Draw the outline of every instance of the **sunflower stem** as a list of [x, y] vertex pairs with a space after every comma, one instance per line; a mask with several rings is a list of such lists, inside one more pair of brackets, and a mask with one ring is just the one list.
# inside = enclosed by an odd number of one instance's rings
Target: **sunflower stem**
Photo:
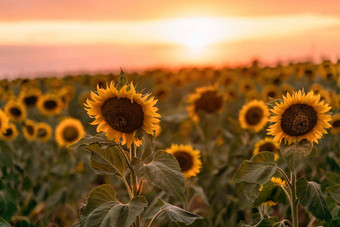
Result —
[[293, 171], [291, 173], [291, 182], [292, 186], [291, 191], [291, 201], [292, 217], [293, 227], [298, 227], [298, 211], [297, 207], [298, 203], [296, 195], [296, 173], [297, 172]]
[[130, 200], [133, 198], [133, 195], [130, 187], [124, 176], [121, 177], [121, 178], [128, 192]]
[[161, 210], [157, 212], [151, 220], [149, 224], [148, 223], [148, 227], [151, 227], [152, 224], [155, 220], [161, 213], [165, 211], [166, 210], [162, 209]]
[[[138, 187], [137, 178], [134, 169], [131, 167], [131, 178], [133, 193], [133, 197], [139, 196], [138, 195]], [[132, 144], [130, 148], [130, 162], [134, 161], [133, 160], [136, 156], [136, 148], [134, 144]], [[140, 215], [138, 215], [138, 216], [135, 223], [137, 227], [141, 226], [140, 225]], [[130, 165], [131, 166], [131, 162]]]

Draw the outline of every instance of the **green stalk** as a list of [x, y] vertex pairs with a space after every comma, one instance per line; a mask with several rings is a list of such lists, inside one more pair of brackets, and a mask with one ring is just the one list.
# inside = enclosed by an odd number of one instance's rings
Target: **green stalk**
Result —
[[157, 212], [148, 225], [148, 227], [151, 227], [152, 224], [155, 220], [161, 213], [165, 211], [166, 210], [162, 209], [161, 210]]
[[291, 182], [292, 186], [291, 191], [291, 201], [292, 217], [293, 227], [298, 227], [298, 212], [297, 207], [298, 203], [296, 195], [296, 173], [297, 172], [293, 171], [291, 173]]

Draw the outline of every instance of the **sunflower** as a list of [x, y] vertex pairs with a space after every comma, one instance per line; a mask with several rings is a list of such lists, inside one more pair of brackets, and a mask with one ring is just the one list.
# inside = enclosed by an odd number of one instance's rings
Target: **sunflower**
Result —
[[255, 147], [253, 151], [253, 155], [255, 155], [263, 151], [266, 151], [273, 152], [275, 157], [274, 160], [277, 161], [279, 157], [278, 153], [279, 151], [279, 143], [278, 143], [271, 138], [267, 137], [266, 138], [256, 143], [255, 142]]
[[275, 185], [282, 186], [286, 187], [286, 183], [285, 180], [280, 179], [282, 178], [276, 177], [272, 177], [271, 179], [271, 183], [272, 181]]
[[265, 103], [263, 101], [257, 100], [253, 100], [243, 106], [239, 113], [239, 120], [240, 124], [243, 129], [247, 129], [256, 132], [260, 131], [267, 123], [269, 114], [269, 110]]
[[62, 110], [63, 104], [61, 99], [57, 95], [51, 94], [45, 94], [39, 98], [38, 104], [38, 108], [43, 115], [51, 116], [52, 115], [60, 114], [60, 113]]
[[9, 120], [5, 113], [1, 110], [0, 111], [0, 132], [5, 133], [7, 129], [9, 124]]
[[166, 84], [163, 84], [156, 86], [153, 92], [154, 96], [157, 98], [159, 99], [157, 100], [165, 101], [168, 97], [170, 93], [170, 88]]
[[57, 142], [60, 147], [67, 147], [71, 145], [79, 140], [85, 135], [85, 131], [81, 122], [77, 119], [69, 118], [65, 118], [67, 119], [62, 120], [58, 125], [55, 132], [55, 138]]
[[49, 140], [51, 138], [52, 134], [52, 130], [51, 126], [46, 123], [41, 122], [36, 125], [37, 133], [37, 139], [41, 142], [45, 142]]
[[324, 60], [319, 66], [319, 71], [321, 75], [324, 79], [334, 79], [337, 75], [337, 73], [335, 65], [329, 60]]
[[252, 79], [246, 78], [244, 78], [240, 80], [238, 85], [241, 92], [245, 94], [246, 94], [251, 91], [255, 89], [255, 84]]
[[9, 118], [10, 120], [15, 122], [19, 122], [23, 121], [26, 117], [27, 114], [25, 106], [19, 102], [18, 102], [13, 99], [10, 99], [6, 104], [4, 108], [4, 110], [6, 114]]
[[187, 108], [188, 113], [189, 111], [189, 115], [195, 122], [199, 122], [199, 118], [198, 114], [200, 110], [206, 113], [210, 113], [221, 112], [223, 108], [223, 97], [222, 93], [218, 90], [217, 84], [213, 86], [200, 87], [196, 89], [195, 93], [190, 95], [188, 99], [189, 106]]
[[28, 108], [31, 107], [35, 107], [38, 101], [40, 94], [41, 96], [41, 92], [39, 89], [35, 88], [28, 88], [26, 89], [22, 89], [19, 96], [19, 101]]
[[257, 90], [253, 90], [251, 91], [246, 94], [247, 100], [247, 101], [256, 100], [254, 99], [259, 99], [259, 95], [260, 96], [258, 91]]
[[170, 153], [175, 157], [178, 162], [181, 169], [181, 171], [184, 175], [186, 179], [192, 177], [196, 176], [200, 171], [200, 169], [202, 165], [200, 158], [200, 151], [196, 150], [194, 150], [192, 146], [188, 145], [180, 145], [173, 144], [170, 148], [166, 149], [166, 152]]
[[320, 95], [314, 95], [313, 90], [306, 94], [300, 90], [291, 96], [288, 92], [287, 96], [283, 96], [283, 100], [279, 103], [277, 102], [275, 107], [271, 110], [275, 115], [271, 117], [269, 121], [273, 123], [268, 130], [268, 134], [274, 136], [274, 140], [280, 142], [284, 139], [288, 144], [305, 139], [310, 140], [308, 141], [318, 143], [318, 139], [321, 138], [323, 133], [327, 133], [325, 129], [331, 127], [330, 120], [331, 122], [331, 116], [326, 113], [332, 108], [323, 101], [319, 102], [320, 98]]
[[91, 98], [91, 96], [90, 92], [84, 91], [86, 92], [83, 92], [79, 95], [78, 100], [80, 105], [84, 105], [86, 102], [86, 100]]
[[310, 90], [314, 92], [314, 95], [318, 95], [320, 92], [324, 90], [323, 86], [317, 83], [314, 83], [310, 88]]
[[289, 84], [282, 84], [281, 87], [281, 91], [282, 95], [286, 95], [287, 93], [287, 92], [291, 94], [291, 96], [294, 92], [294, 90], [293, 86], [292, 86]]
[[235, 84], [237, 77], [234, 75], [230, 73], [227, 70], [223, 70], [221, 73], [221, 77], [219, 78], [219, 82], [222, 86], [227, 87], [228, 87]]
[[18, 135], [18, 131], [15, 125], [16, 124], [10, 123], [9, 122], [7, 129], [6, 128], [5, 132], [0, 132], [1, 134], [0, 133], [0, 138], [5, 141], [13, 141]]
[[338, 113], [332, 116], [331, 124], [332, 126], [331, 132], [334, 134], [339, 134], [340, 132], [340, 113]]
[[232, 87], [228, 88], [225, 92], [225, 96], [226, 100], [230, 101], [234, 101], [237, 100], [239, 95], [238, 96], [238, 92], [236, 88]]
[[37, 134], [37, 129], [35, 124], [32, 120], [26, 119], [23, 128], [23, 133], [25, 138], [29, 141], [35, 141]]
[[262, 92], [262, 96], [265, 101], [269, 101], [271, 99], [269, 98], [277, 99], [279, 98], [281, 94], [280, 93], [276, 85], [271, 85], [273, 84], [269, 85], [268, 85], [263, 88]]
[[91, 97], [93, 101], [87, 99], [86, 110], [89, 116], [96, 119], [90, 124], [98, 125], [97, 132], [101, 131], [106, 132], [106, 136], [109, 140], [113, 140], [117, 143], [122, 140], [122, 145], [126, 144], [128, 148], [133, 143], [139, 146], [141, 143], [141, 139], [135, 138], [137, 131], [142, 130], [148, 134], [154, 134], [159, 126], [159, 118], [160, 116], [157, 112], [158, 108], [154, 107], [157, 101], [154, 97], [150, 97], [150, 94], [144, 95], [135, 91], [135, 88], [132, 83], [129, 85], [125, 85], [118, 91], [113, 82], [104, 89], [97, 87], [97, 94], [91, 92]]

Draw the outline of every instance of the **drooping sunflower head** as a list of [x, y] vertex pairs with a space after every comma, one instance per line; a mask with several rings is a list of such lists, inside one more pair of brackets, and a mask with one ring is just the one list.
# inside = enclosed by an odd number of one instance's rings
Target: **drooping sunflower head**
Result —
[[149, 94], [146, 95], [136, 92], [135, 88], [132, 83], [128, 85], [125, 85], [119, 90], [115, 87], [113, 82], [105, 88], [97, 88], [97, 94], [92, 92], [91, 95], [92, 100], [87, 100], [86, 106], [86, 110], [89, 116], [96, 119], [90, 124], [98, 125], [97, 132], [105, 132], [108, 139], [118, 143], [121, 141], [123, 146], [125, 143], [129, 148], [133, 142], [137, 146], [141, 145], [141, 140], [135, 137], [138, 131], [143, 130], [145, 133], [153, 135], [159, 127], [160, 116], [157, 112], [158, 108], [155, 107], [157, 100]]
[[65, 118], [67, 119], [62, 120], [58, 125], [55, 132], [55, 138], [57, 142], [60, 147], [68, 147], [79, 140], [85, 135], [85, 131], [81, 122], [77, 119], [69, 118]]
[[22, 89], [19, 96], [19, 101], [28, 108], [33, 107], [35, 107], [38, 101], [39, 97], [41, 94], [41, 90], [38, 89], [33, 87], [34, 88], [30, 88]]
[[29, 141], [35, 141], [37, 134], [37, 129], [35, 124], [36, 123], [31, 120], [27, 119], [28, 120], [25, 120], [22, 130], [23, 130], [23, 134], [25, 138]]
[[5, 133], [7, 129], [9, 124], [9, 120], [6, 114], [1, 110], [0, 111], [0, 132]]
[[283, 140], [287, 143], [290, 144], [294, 142], [298, 142], [304, 139], [308, 140], [313, 143], [314, 142], [318, 143], [318, 139], [320, 139], [324, 133], [327, 133], [325, 129], [330, 128], [331, 115], [327, 114], [331, 107], [323, 101], [320, 102], [320, 95], [314, 95], [313, 90], [307, 94], [300, 90], [291, 96], [288, 92], [287, 96], [283, 96], [283, 100], [279, 104], [277, 101], [275, 107], [270, 111], [275, 115], [270, 117], [269, 121], [273, 123], [268, 130], [268, 134], [274, 136], [274, 140], [280, 142]]
[[5, 132], [0, 132], [0, 138], [5, 141], [11, 141], [15, 140], [18, 135], [18, 131], [15, 125], [16, 124], [10, 123], [9, 122], [7, 129], [6, 128]]
[[41, 122], [36, 125], [37, 133], [37, 139], [41, 142], [47, 142], [52, 136], [52, 130], [51, 126], [46, 123]]
[[48, 116], [60, 114], [62, 110], [63, 104], [61, 98], [54, 94], [45, 94], [39, 98], [38, 104], [38, 108], [40, 112], [44, 115]]
[[171, 153], [175, 157], [178, 162], [181, 169], [181, 171], [184, 175], [186, 179], [192, 177], [196, 176], [200, 171], [200, 169], [202, 165], [200, 158], [200, 151], [196, 150], [194, 150], [192, 146], [188, 145], [180, 145], [173, 144], [170, 148], [166, 149], [166, 152]]
[[19, 102], [15, 101], [17, 100], [10, 99], [6, 104], [4, 108], [4, 110], [6, 114], [9, 118], [10, 120], [15, 122], [19, 122], [23, 121], [26, 117], [27, 114], [25, 106]]
[[255, 147], [253, 151], [253, 155], [255, 155], [259, 153], [264, 151], [273, 152], [275, 157], [274, 160], [277, 161], [279, 157], [278, 152], [279, 154], [279, 143], [271, 138], [267, 137], [266, 138], [256, 143], [255, 142]]
[[269, 110], [265, 103], [263, 101], [259, 100], [253, 100], [243, 106], [239, 113], [239, 121], [242, 128], [256, 132], [257, 132], [264, 128], [264, 127], [267, 123], [269, 114]]
[[199, 122], [199, 111], [202, 111], [206, 113], [211, 113], [220, 112], [222, 111], [224, 102], [223, 95], [218, 89], [217, 84], [214, 86], [210, 86], [197, 88], [194, 94], [191, 94], [188, 99], [189, 106], [187, 108], [188, 113], [189, 111], [189, 115], [195, 122]]

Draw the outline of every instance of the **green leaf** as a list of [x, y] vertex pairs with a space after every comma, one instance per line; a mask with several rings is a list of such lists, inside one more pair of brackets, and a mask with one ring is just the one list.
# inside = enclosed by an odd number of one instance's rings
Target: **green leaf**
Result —
[[279, 223], [277, 218], [276, 217], [272, 217], [270, 218], [265, 218], [261, 220], [259, 220], [261, 221], [254, 226], [255, 227], [272, 227]]
[[11, 225], [4, 219], [0, 217], [0, 227], [11, 227]]
[[15, 201], [10, 191], [0, 191], [0, 217], [7, 221], [10, 221], [11, 217], [16, 213], [18, 209], [15, 203]]
[[184, 201], [184, 175], [182, 174], [178, 163], [174, 156], [170, 154], [163, 151], [157, 151], [154, 155], [153, 159], [150, 163], [146, 164], [144, 163], [134, 166], [138, 178], [143, 179], [141, 178], [147, 179], [150, 184], [154, 186], [163, 190], [174, 197], [179, 200]]
[[168, 216], [171, 221], [184, 223], [187, 225], [189, 225], [193, 223], [198, 219], [202, 219], [204, 218], [200, 216], [189, 212], [181, 208], [170, 204], [160, 199], [159, 200], [163, 206], [162, 205], [161, 210], [164, 210]]
[[273, 152], [263, 151], [265, 152], [261, 152], [256, 155], [252, 157], [250, 161], [256, 163], [273, 163], [274, 161], [275, 156]]
[[340, 185], [334, 185], [336, 186], [331, 186], [326, 188], [326, 191], [330, 193], [331, 197], [338, 203], [340, 203]]
[[315, 182], [311, 181], [307, 182], [306, 178], [301, 178], [296, 182], [297, 188], [297, 196], [300, 202], [304, 207], [306, 209], [312, 213], [317, 219], [328, 221], [332, 219], [332, 217], [325, 199], [320, 189], [320, 185]]
[[71, 149], [76, 149], [93, 144], [98, 144], [100, 148], [104, 148], [103, 149], [116, 145], [113, 141], [107, 140], [107, 139], [104, 132], [102, 132], [94, 136], [90, 135], [86, 135], [81, 139], [77, 142], [70, 146]]
[[244, 182], [253, 183], [264, 184], [273, 176], [277, 169], [277, 166], [273, 163], [255, 163], [251, 161], [245, 160], [241, 165], [235, 174], [232, 180], [232, 182], [236, 183], [244, 181]]
[[93, 170], [98, 174], [116, 175], [120, 175], [123, 178], [127, 167], [127, 164], [123, 155], [119, 150], [117, 147], [111, 147], [104, 149], [100, 148], [98, 144], [91, 144], [93, 145], [84, 146], [83, 149], [87, 150], [92, 153], [91, 154], [91, 163], [90, 165]]
[[313, 148], [312, 144], [307, 140], [302, 140], [301, 142], [288, 145], [283, 144], [280, 149], [282, 156], [288, 167], [291, 171], [295, 171], [295, 170], [300, 163], [305, 159], [309, 157], [312, 152]]
[[142, 151], [142, 155], [141, 160], [145, 162], [146, 163], [150, 162], [152, 160], [152, 156], [151, 156], [155, 148], [155, 140], [154, 136], [150, 135], [145, 133], [143, 140]]
[[261, 204], [270, 200], [274, 202], [279, 202], [284, 203], [286, 198], [286, 196], [282, 188], [279, 186], [270, 181], [264, 185], [263, 186], [262, 190], [259, 193], [253, 204], [254, 207], [257, 207], [261, 205]]
[[119, 90], [125, 85], [129, 82], [128, 81], [126, 77], [124, 72], [123, 71], [121, 67], [121, 70], [120, 75], [118, 79], [118, 84], [116, 86], [117, 89]]
[[91, 192], [89, 197], [85, 208], [82, 213], [80, 226], [103, 226], [122, 227], [120, 226], [128, 227], [132, 225], [136, 219], [138, 215], [142, 213], [147, 205], [147, 200], [143, 197], [136, 197], [131, 200], [128, 204], [121, 203], [117, 200], [115, 192], [112, 186], [108, 184], [104, 184], [97, 187]]

